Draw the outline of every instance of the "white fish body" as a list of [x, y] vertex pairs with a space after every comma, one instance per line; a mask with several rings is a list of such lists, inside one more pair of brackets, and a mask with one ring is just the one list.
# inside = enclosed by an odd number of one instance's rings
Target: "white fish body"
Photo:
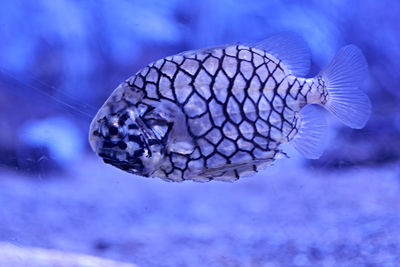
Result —
[[157, 177], [170, 181], [192, 180], [197, 181], [219, 180], [232, 181], [266, 167], [277, 158], [286, 156], [279, 148], [281, 144], [290, 142], [307, 158], [318, 158], [322, 153], [322, 142], [325, 131], [325, 122], [319, 115], [311, 110], [302, 110], [306, 104], [320, 104], [352, 128], [362, 128], [369, 118], [371, 109], [368, 97], [358, 89], [367, 68], [366, 62], [360, 50], [352, 45], [342, 48], [328, 66], [314, 78], [302, 78], [308, 73], [310, 61], [309, 50], [301, 39], [293, 35], [281, 34], [254, 45], [231, 45], [186, 52], [159, 60], [141, 70], [117, 88], [96, 115], [90, 127], [90, 142], [93, 150], [101, 156], [105, 162], [132, 173], [148, 177]]

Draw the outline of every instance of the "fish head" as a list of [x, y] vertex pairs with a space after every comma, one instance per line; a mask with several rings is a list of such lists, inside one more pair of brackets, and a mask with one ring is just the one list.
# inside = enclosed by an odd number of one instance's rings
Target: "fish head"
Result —
[[132, 102], [123, 97], [114, 97], [111, 95], [92, 121], [90, 128], [89, 141], [93, 151], [99, 155], [105, 163], [112, 165], [127, 172], [138, 175], [148, 177], [159, 168], [160, 165], [165, 158], [165, 147], [172, 124], [159, 114], [152, 103], [145, 103], [138, 101]]

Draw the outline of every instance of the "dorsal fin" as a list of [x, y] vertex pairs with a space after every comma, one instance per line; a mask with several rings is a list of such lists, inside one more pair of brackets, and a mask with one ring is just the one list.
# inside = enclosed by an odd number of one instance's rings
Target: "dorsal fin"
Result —
[[263, 50], [271, 54], [276, 57], [283, 62], [290, 71], [296, 76], [303, 77], [309, 73], [310, 67], [310, 63], [311, 55], [308, 46], [304, 40], [298, 35], [294, 33], [288, 32], [284, 32], [270, 37], [260, 42], [256, 43], [250, 46], [258, 49]]
[[184, 51], [176, 55], [177, 56], [183, 56], [190, 57], [191, 55], [200, 54], [206, 54], [211, 53], [216, 50], [220, 49], [224, 49], [230, 46], [237, 45], [239, 45], [239, 43], [235, 42], [237, 43], [232, 43], [221, 45], [214, 46], [208, 47], [192, 50]]

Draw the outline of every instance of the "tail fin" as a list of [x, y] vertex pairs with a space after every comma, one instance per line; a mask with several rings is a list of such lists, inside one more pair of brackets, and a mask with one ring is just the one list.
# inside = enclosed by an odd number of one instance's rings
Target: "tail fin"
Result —
[[371, 111], [371, 104], [367, 95], [358, 89], [367, 71], [367, 63], [360, 49], [353, 45], [348, 45], [339, 50], [339, 51], [330, 63], [320, 74], [325, 82], [328, 93], [327, 101], [323, 106], [329, 111], [335, 115], [346, 125], [352, 128], [359, 129], [363, 128], [370, 117]]

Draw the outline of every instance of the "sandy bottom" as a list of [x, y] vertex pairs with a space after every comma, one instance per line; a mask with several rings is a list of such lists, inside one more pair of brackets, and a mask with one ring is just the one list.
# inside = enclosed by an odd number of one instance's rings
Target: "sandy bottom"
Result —
[[307, 167], [292, 167], [279, 164], [250, 178], [245, 178], [233, 183], [212, 182], [208, 183], [167, 183], [157, 179], [148, 179], [132, 176], [102, 163], [100, 159], [88, 156], [66, 174], [58, 175], [26, 176], [0, 168], [0, 241], [23, 247], [34, 247], [56, 250], [65, 253], [80, 253], [113, 260], [134, 263], [140, 266], [356, 266], [398, 266], [400, 258], [400, 170], [399, 165], [387, 165], [374, 168], [358, 168], [335, 170], [326, 170]]

